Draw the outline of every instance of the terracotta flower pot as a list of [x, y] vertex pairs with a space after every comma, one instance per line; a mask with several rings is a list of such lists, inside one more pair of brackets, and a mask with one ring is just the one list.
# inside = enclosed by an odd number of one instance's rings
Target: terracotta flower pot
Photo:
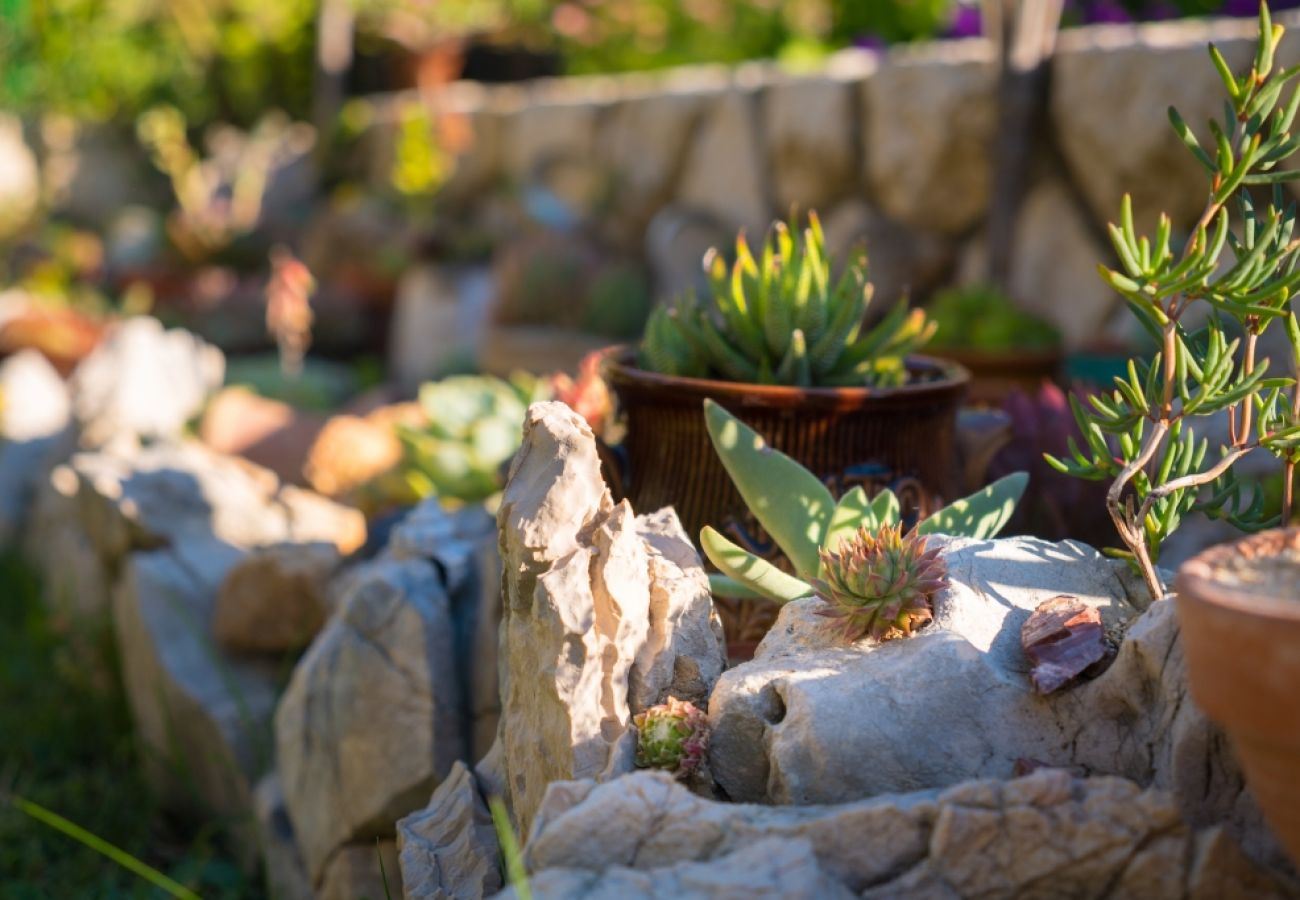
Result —
[[[604, 372], [626, 417], [627, 433], [622, 445], [626, 471], [613, 479], [616, 492], [630, 499], [635, 509], [647, 512], [672, 504], [692, 539], [709, 524], [752, 552], [781, 562], [779, 551], [749, 513], [711, 445], [701, 408], [705, 397], [714, 400], [765, 437], [770, 445], [792, 457], [826, 482], [836, 496], [860, 484], [871, 495], [888, 486], [898, 495], [906, 519], [927, 514], [955, 497], [954, 471], [956, 416], [970, 376], [960, 365], [919, 356], [907, 363], [920, 379], [898, 388], [797, 388], [667, 376], [636, 368], [632, 348], [616, 347], [606, 350]], [[761, 611], [740, 604], [721, 602], [729, 642], [739, 646], [760, 639], [775, 618], [775, 604]]]
[[1176, 581], [1176, 606], [1189, 666], [1192, 695], [1207, 714], [1227, 731], [1253, 796], [1294, 862], [1300, 863], [1300, 528], [1272, 530], [1207, 550], [1181, 566]]

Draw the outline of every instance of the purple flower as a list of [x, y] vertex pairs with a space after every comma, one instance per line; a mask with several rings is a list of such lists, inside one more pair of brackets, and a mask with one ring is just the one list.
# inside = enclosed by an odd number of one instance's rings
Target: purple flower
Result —
[[979, 8], [964, 5], [958, 7], [957, 11], [944, 34], [948, 38], [964, 38], [977, 37], [982, 34], [982, 23]]
[[1133, 21], [1133, 17], [1128, 10], [1113, 0], [1097, 0], [1097, 2], [1089, 4], [1083, 12], [1084, 20], [1089, 23], [1128, 23]]

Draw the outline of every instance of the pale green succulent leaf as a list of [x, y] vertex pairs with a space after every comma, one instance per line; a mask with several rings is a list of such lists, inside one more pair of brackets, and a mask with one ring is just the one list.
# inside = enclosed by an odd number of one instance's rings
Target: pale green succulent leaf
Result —
[[892, 490], [886, 488], [879, 492], [871, 501], [871, 507], [876, 519], [876, 526], [897, 524], [901, 518], [901, 505]]
[[810, 472], [786, 455], [768, 446], [762, 437], [711, 400], [704, 400], [704, 410], [710, 438], [725, 468], [749, 509], [781, 548], [800, 573], [817, 573], [818, 550], [828, 528], [835, 502], [828, 489]]
[[[809, 584], [782, 571], [771, 563], [743, 549], [726, 538], [710, 526], [705, 526], [700, 535], [701, 545], [707, 557], [725, 576], [755, 594], [780, 603], [810, 595], [814, 591]], [[724, 590], [730, 586], [726, 583], [722, 583]]]
[[859, 485], [845, 494], [836, 506], [822, 547], [826, 550], [836, 551], [840, 542], [850, 537], [863, 526], [873, 531], [877, 529], [880, 523], [863, 488]]
[[921, 521], [916, 528], [918, 534], [933, 534], [938, 533], [984, 539], [995, 537], [1000, 532], [1012, 515], [1028, 483], [1028, 473], [1016, 472], [997, 481], [972, 495], [956, 501]]

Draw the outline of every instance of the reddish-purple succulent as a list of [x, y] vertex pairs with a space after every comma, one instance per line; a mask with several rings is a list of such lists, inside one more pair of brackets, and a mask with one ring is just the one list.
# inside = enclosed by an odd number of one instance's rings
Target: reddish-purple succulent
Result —
[[636, 764], [641, 767], [664, 769], [680, 778], [686, 778], [700, 769], [704, 762], [708, 747], [709, 725], [706, 714], [688, 701], [669, 697], [666, 703], [654, 706], [635, 716], [633, 720], [638, 735]]
[[885, 525], [873, 531], [865, 526], [839, 544], [836, 551], [821, 549], [820, 577], [812, 581], [818, 596], [829, 605], [820, 614], [840, 620], [843, 637], [855, 641], [869, 635], [879, 641], [908, 636], [932, 619], [932, 600], [948, 583], [946, 566], [937, 548], [928, 547], [926, 537], [911, 533], [904, 536], [900, 525]]

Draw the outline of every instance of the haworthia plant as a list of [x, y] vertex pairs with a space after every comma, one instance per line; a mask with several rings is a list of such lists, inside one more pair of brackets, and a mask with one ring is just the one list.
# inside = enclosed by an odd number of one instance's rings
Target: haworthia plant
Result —
[[[748, 598], [758, 596], [782, 603], [815, 593], [811, 582], [820, 576], [820, 550], [832, 551], [865, 526], [871, 530], [901, 522], [901, 507], [896, 496], [887, 488], [869, 500], [861, 487], [852, 488], [836, 504], [829, 490], [810, 472], [788, 456], [767, 445], [763, 438], [712, 400], [703, 401], [708, 430], [715, 449], [732, 480], [751, 512], [790, 560], [797, 574], [792, 575], [732, 542], [708, 525], [700, 533], [701, 548], [720, 573], [710, 578], [714, 592], [720, 596]], [[920, 534], [940, 533], [978, 538], [993, 538], [1007, 523], [1028, 483], [1028, 474], [1019, 471], [941, 509], [920, 522], [915, 529]]]
[[704, 256], [704, 268], [710, 284], [709, 296], [703, 299], [692, 293], [656, 310], [648, 320], [638, 362], [644, 369], [670, 375], [719, 378], [732, 381], [800, 386], [889, 386], [906, 382], [905, 356], [925, 344], [935, 329], [921, 310], [910, 310], [902, 301], [879, 324], [864, 332], [861, 326], [873, 291], [867, 280], [865, 254], [846, 265], [840, 279], [834, 280], [821, 225], [816, 213], [810, 213], [800, 240], [796, 226], [778, 222], [771, 227], [756, 259], [743, 234], [737, 238], [735, 262], [729, 267], [715, 247]]

